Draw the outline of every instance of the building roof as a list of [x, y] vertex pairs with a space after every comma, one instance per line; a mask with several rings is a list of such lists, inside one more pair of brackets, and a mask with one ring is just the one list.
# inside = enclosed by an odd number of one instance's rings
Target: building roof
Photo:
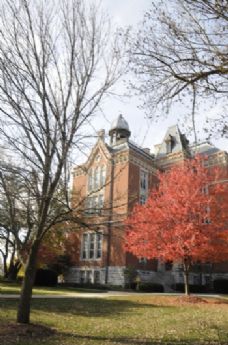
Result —
[[172, 153], [175, 153], [188, 150], [188, 141], [184, 134], [181, 133], [179, 128], [177, 124], [168, 128], [164, 138], [161, 144], [155, 145], [156, 149], [156, 158], [158, 158], [163, 157], [167, 155], [167, 141], [172, 140], [173, 145], [172, 149]]
[[222, 150], [219, 149], [209, 142], [202, 142], [200, 143], [191, 145], [190, 148], [191, 153], [194, 154], [204, 154], [206, 155], [216, 153]]
[[121, 113], [112, 123], [111, 126], [110, 131], [118, 129], [123, 129], [129, 131], [129, 126], [127, 122], [122, 115]]

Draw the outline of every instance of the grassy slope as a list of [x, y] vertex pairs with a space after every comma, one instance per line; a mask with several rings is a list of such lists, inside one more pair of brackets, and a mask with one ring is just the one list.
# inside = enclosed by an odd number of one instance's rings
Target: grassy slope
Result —
[[[56, 334], [46, 338], [33, 337], [31, 334], [27, 336], [19, 337], [16, 343], [12, 342], [14, 344], [25, 345], [37, 345], [43, 343], [47, 345], [120, 345], [167, 344], [223, 344], [228, 344], [228, 304], [224, 302], [223, 304], [203, 304], [181, 305], [175, 301], [175, 297], [139, 296], [132, 297], [124, 297], [101, 299], [88, 299], [34, 300], [32, 303], [32, 310], [31, 321], [34, 323], [39, 323], [56, 329]], [[0, 324], [12, 321], [15, 319], [16, 311], [16, 301], [1, 300], [0, 317]], [[2, 345], [11, 345], [9, 338], [6, 343], [2, 342]], [[12, 338], [15, 339], [16, 333]]]

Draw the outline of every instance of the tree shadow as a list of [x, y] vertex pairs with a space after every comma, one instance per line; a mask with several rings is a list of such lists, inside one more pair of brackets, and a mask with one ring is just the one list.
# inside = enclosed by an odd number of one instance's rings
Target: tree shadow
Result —
[[190, 340], [170, 340], [152, 339], [144, 338], [138, 339], [140, 338], [126, 337], [120, 337], [89, 335], [83, 335], [72, 333], [67, 333], [63, 332], [65, 333], [58, 333], [58, 335], [67, 338], [69, 337], [73, 342], [74, 338], [76, 340], [84, 341], [83, 345], [85, 341], [87, 341], [89, 345], [90, 340], [94, 345], [96, 341], [98, 345], [103, 344], [103, 342], [111, 345], [112, 343], [116, 345], [172, 345], [202, 345], [206, 344], [221, 345], [227, 345], [227, 341], [223, 341], [219, 340], [217, 341], [213, 341], [209, 343], [207, 341], [203, 342], [196, 339]]
[[[44, 301], [40, 302], [34, 300], [32, 303], [32, 310], [40, 310], [54, 312], [54, 313], [69, 314], [80, 316], [89, 317], [102, 317], [112, 315], [112, 316], [124, 314], [129, 313], [135, 313], [135, 309], [139, 310], [148, 307], [152, 308], [156, 308], [161, 307], [153, 304], [146, 304], [138, 303], [133, 301], [125, 300], [120, 300], [101, 298], [76, 298], [72, 299], [63, 299]], [[169, 306], [165, 306], [165, 308], [169, 308]]]
[[[112, 316], [125, 314], [128, 313], [135, 313], [135, 309], [139, 310], [147, 307], [152, 308], [176, 308], [172, 306], [162, 306], [151, 304], [147, 304], [139, 303], [136, 301], [108, 299], [104, 298], [55, 298], [48, 299], [36, 299], [32, 300], [31, 309], [34, 312], [41, 311], [60, 314], [69, 314], [77, 316], [92, 317], [102, 317], [112, 315]], [[15, 310], [19, 301], [3, 299], [5, 300], [1, 300], [1, 309], [8, 309]]]

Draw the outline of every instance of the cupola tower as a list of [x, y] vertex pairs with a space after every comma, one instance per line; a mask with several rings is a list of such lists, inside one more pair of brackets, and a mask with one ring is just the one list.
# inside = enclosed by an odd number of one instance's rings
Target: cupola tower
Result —
[[121, 113], [113, 122], [111, 126], [111, 129], [109, 130], [110, 142], [111, 145], [117, 145], [124, 142], [128, 141], [129, 137], [130, 137], [131, 133], [129, 129], [129, 126], [127, 122], [122, 115]]

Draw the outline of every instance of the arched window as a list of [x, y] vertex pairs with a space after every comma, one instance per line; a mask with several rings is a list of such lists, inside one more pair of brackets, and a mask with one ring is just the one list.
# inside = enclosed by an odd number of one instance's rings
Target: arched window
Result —
[[106, 176], [106, 169], [104, 165], [101, 167], [100, 174], [100, 185], [102, 188], [105, 184]]

